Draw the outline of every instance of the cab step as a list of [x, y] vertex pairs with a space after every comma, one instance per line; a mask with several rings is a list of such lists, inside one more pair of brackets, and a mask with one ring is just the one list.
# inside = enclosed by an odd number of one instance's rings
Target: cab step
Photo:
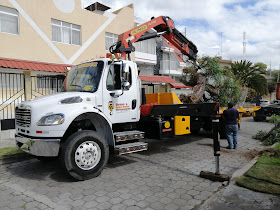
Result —
[[148, 149], [148, 143], [142, 142], [134, 142], [136, 143], [131, 143], [119, 145], [115, 146], [115, 150], [118, 155], [128, 154], [131, 153], [143, 151]]
[[144, 132], [136, 130], [132, 131], [118, 132], [116, 132], [114, 134], [115, 142], [123, 142], [127, 141], [143, 139], [144, 137]]

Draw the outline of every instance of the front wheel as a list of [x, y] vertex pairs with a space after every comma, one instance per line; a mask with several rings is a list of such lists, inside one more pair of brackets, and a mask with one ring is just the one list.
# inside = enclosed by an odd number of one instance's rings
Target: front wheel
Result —
[[70, 175], [76, 179], [81, 180], [86, 180], [98, 176], [101, 172], [107, 163], [109, 156], [109, 148], [107, 143], [105, 139], [97, 134], [96, 132], [92, 131], [78, 131], [70, 136], [65, 142], [62, 147], [60, 158], [62, 164], [66, 169]]

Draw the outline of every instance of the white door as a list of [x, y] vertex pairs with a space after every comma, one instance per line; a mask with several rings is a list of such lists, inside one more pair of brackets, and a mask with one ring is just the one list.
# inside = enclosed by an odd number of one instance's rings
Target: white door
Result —
[[[123, 74], [122, 73], [122, 62], [110, 64], [107, 74], [105, 73], [103, 81], [103, 110], [105, 114], [110, 120], [113, 124], [116, 123], [134, 122], [139, 120], [139, 107], [140, 103], [139, 98], [139, 92], [137, 88], [138, 86], [136, 81], [137, 75], [132, 62], [130, 62], [129, 68], [129, 72], [125, 74], [126, 78], [122, 78]], [[128, 90], [123, 90], [122, 86], [122, 82], [124, 79], [130, 83]], [[114, 93], [118, 95], [120, 96], [114, 96]]]

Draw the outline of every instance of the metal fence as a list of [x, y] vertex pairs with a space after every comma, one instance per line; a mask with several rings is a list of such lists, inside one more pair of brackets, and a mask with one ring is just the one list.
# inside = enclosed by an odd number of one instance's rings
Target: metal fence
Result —
[[0, 120], [9, 119], [13, 119], [15, 118], [15, 114], [14, 110], [17, 105], [25, 100], [24, 87], [24, 75], [20, 73], [6, 73], [0, 72]]
[[36, 76], [32, 76], [31, 79], [31, 92], [32, 98], [40, 97], [40, 96], [52, 94], [63, 91], [63, 82], [65, 78], [65, 76], [63, 75], [45, 76], [47, 75], [38, 75]]
[[1, 130], [13, 129], [15, 122], [15, 107], [22, 102], [28, 99], [39, 97], [45, 95], [53, 94], [59, 92], [63, 91], [63, 82], [66, 76], [62, 75], [47, 76], [43, 75], [26, 77], [21, 73], [6, 73], [0, 72], [0, 114]]

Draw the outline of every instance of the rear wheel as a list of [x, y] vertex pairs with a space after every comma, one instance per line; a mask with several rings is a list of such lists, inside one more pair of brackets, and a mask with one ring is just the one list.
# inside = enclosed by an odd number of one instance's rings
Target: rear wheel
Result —
[[84, 180], [92, 178], [98, 176], [101, 172], [107, 163], [109, 155], [109, 148], [106, 140], [93, 131], [78, 131], [70, 136], [66, 141], [63, 146], [61, 151], [60, 158], [62, 164], [66, 169], [70, 175], [76, 179], [80, 180]]

